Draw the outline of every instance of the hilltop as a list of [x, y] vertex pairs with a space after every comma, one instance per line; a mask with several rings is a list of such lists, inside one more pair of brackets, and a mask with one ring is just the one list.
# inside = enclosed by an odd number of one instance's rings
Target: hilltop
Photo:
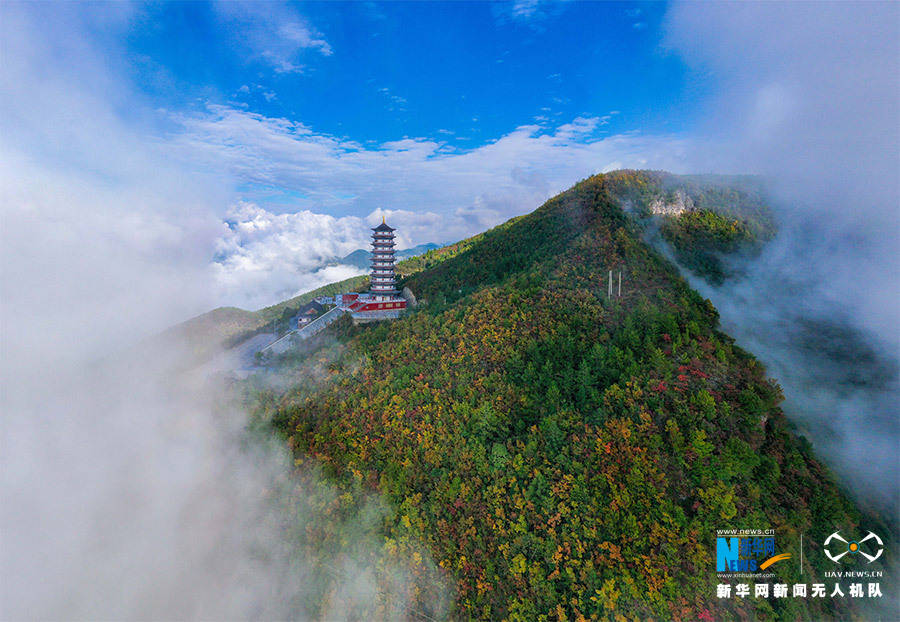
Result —
[[[340, 321], [308, 351], [281, 359], [281, 370], [294, 387], [281, 394], [256, 385], [248, 393], [258, 421], [273, 426], [293, 450], [297, 464], [317, 463], [348, 495], [342, 511], [372, 491], [386, 498], [392, 511], [384, 518], [385, 555], [412, 558], [422, 571], [409, 577], [415, 588], [429, 594], [431, 575], [413, 543], [423, 542], [452, 588], [455, 617], [530, 619], [588, 617], [638, 619], [806, 619], [850, 615], [851, 601], [826, 599], [716, 599], [715, 531], [732, 528], [776, 528], [779, 549], [796, 550], [798, 535], [819, 543], [838, 526], [856, 530], [864, 518], [778, 408], [782, 392], [760, 363], [719, 329], [716, 309], [689, 287], [674, 265], [645, 242], [650, 220], [643, 208], [670, 196], [672, 182], [721, 221], [703, 216], [688, 229], [706, 257], [765, 242], [771, 223], [751, 181], [677, 177], [655, 172], [624, 171], [589, 178], [531, 212], [476, 236], [403, 262], [399, 273], [423, 304], [399, 321], [363, 327]], [[803, 559], [803, 582], [822, 582], [828, 562], [820, 553]], [[799, 583], [798, 560], [774, 565], [770, 582]], [[719, 245], [721, 232], [738, 222], [748, 233], [733, 247]], [[608, 270], [623, 273], [622, 296], [608, 297]], [[418, 609], [428, 611], [428, 597], [419, 596]]]

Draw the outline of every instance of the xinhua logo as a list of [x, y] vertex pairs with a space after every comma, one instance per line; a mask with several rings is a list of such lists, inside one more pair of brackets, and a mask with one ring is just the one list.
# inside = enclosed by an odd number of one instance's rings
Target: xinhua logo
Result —
[[754, 572], [761, 571], [780, 561], [791, 558], [790, 554], [784, 553], [776, 555], [774, 537], [717, 537], [717, 572]]
[[[883, 542], [879, 536], [870, 531], [867, 536], [858, 541], [854, 540], [849, 541], [842, 537], [838, 531], [828, 536], [823, 545], [826, 556], [837, 564], [844, 557], [849, 554], [854, 557], [858, 554], [866, 558], [870, 564], [881, 556], [883, 552]], [[874, 554], [870, 554], [864, 551], [864, 548], [874, 552]], [[863, 544], [869, 542], [869, 544]]]

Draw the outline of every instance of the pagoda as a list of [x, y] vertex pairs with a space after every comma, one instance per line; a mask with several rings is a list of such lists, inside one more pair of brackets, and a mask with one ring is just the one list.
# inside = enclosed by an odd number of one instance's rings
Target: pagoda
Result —
[[397, 319], [408, 306], [408, 301], [397, 288], [395, 265], [395, 243], [394, 228], [387, 225], [383, 216], [381, 224], [373, 229], [370, 286], [368, 292], [360, 293], [351, 292], [340, 294], [334, 297], [333, 304], [351, 314], [354, 323]]
[[411, 291], [405, 286], [402, 293], [398, 290], [395, 269], [395, 229], [386, 224], [384, 216], [381, 223], [372, 229], [373, 233], [370, 283], [369, 292], [345, 292], [330, 296], [319, 296], [305, 306], [292, 318], [291, 331], [262, 350], [282, 353], [297, 339], [304, 339], [316, 334], [344, 314], [349, 314], [355, 324], [398, 319], [409, 305], [416, 306], [416, 301]]
[[396, 285], [394, 245], [395, 247], [394, 234], [395, 229], [387, 225], [383, 216], [382, 223], [373, 229], [372, 255], [371, 262], [370, 292], [378, 300], [396, 297], [399, 293]]

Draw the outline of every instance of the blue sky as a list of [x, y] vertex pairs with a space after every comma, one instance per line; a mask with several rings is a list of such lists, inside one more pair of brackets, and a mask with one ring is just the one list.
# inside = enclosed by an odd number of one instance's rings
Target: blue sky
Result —
[[[407, 137], [427, 137], [461, 149], [477, 147], [528, 123], [550, 124], [579, 117], [601, 117], [610, 121], [600, 132], [679, 132], [690, 127], [697, 113], [698, 81], [690, 79], [679, 56], [660, 47], [664, 3], [569, 3], [542, 9], [474, 2], [464, 3], [309, 3], [281, 6], [256, 4], [254, 17], [239, 9], [200, 3], [164, 4], [143, 8], [142, 27], [128, 33], [126, 52], [132, 77], [152, 102], [174, 109], [187, 109], [210, 102], [235, 105], [264, 115], [299, 120], [314, 130], [370, 145]], [[280, 42], [294, 28], [294, 44]]]
[[[38, 247], [58, 255], [43, 264], [66, 267], [41, 303], [48, 310], [76, 297], [80, 283], [109, 285], [92, 297], [123, 301], [120, 306], [163, 322], [219, 304], [256, 308], [356, 273], [334, 261], [367, 244], [367, 228], [385, 217], [398, 229], [400, 247], [459, 240], [527, 212], [589, 175], [621, 168], [653, 168], [676, 172], [765, 173], [823, 209], [870, 195], [869, 205], [896, 204], [896, 188], [878, 181], [896, 178], [897, 151], [899, 6], [895, 3], [630, 3], [521, 0], [514, 2], [345, 3], [211, 2], [149, 3], [0, 3], [0, 180], [6, 184], [4, 230], [15, 231], [5, 263], [27, 273], [35, 261], [18, 264]], [[162, 282], [179, 292], [179, 307], [158, 293]], [[888, 230], [874, 208], [866, 219]], [[88, 321], [71, 311], [72, 322]]]

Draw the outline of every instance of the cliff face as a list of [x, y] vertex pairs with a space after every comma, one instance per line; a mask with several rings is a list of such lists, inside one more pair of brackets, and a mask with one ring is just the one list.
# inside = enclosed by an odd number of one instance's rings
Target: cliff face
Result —
[[[847, 614], [850, 601], [823, 599], [717, 599], [716, 532], [722, 529], [775, 529], [777, 552], [796, 550], [801, 532], [808, 542], [820, 542], [839, 526], [856, 531], [863, 518], [812, 454], [809, 444], [794, 435], [778, 405], [782, 395], [758, 362], [718, 329], [716, 309], [687, 286], [674, 267], [641, 241], [640, 231], [618, 205], [623, 189], [633, 194], [654, 183], [653, 174], [627, 172], [587, 179], [530, 214], [454, 246], [435, 251], [408, 268], [404, 282], [423, 304], [400, 321], [363, 328], [340, 324], [333, 342], [284, 368], [300, 381], [311, 361], [327, 361], [317, 383], [302, 382], [280, 399], [260, 399], [259, 416], [274, 423], [301, 461], [316, 460], [353, 495], [377, 489], [393, 510], [384, 522], [386, 545], [402, 556], [406, 543], [422, 541], [453, 587], [458, 617], [536, 619], [540, 616], [663, 619], [814, 618]], [[804, 556], [802, 583], [822, 582], [830, 563], [821, 554]], [[773, 565], [768, 583], [800, 583], [798, 560]], [[622, 296], [607, 297], [607, 271], [623, 272]]]
[[672, 197], [659, 197], [652, 200], [649, 204], [649, 209], [652, 214], [671, 216], [677, 216], [694, 210], [694, 203], [692, 198], [686, 194], [684, 190], [678, 189]]

